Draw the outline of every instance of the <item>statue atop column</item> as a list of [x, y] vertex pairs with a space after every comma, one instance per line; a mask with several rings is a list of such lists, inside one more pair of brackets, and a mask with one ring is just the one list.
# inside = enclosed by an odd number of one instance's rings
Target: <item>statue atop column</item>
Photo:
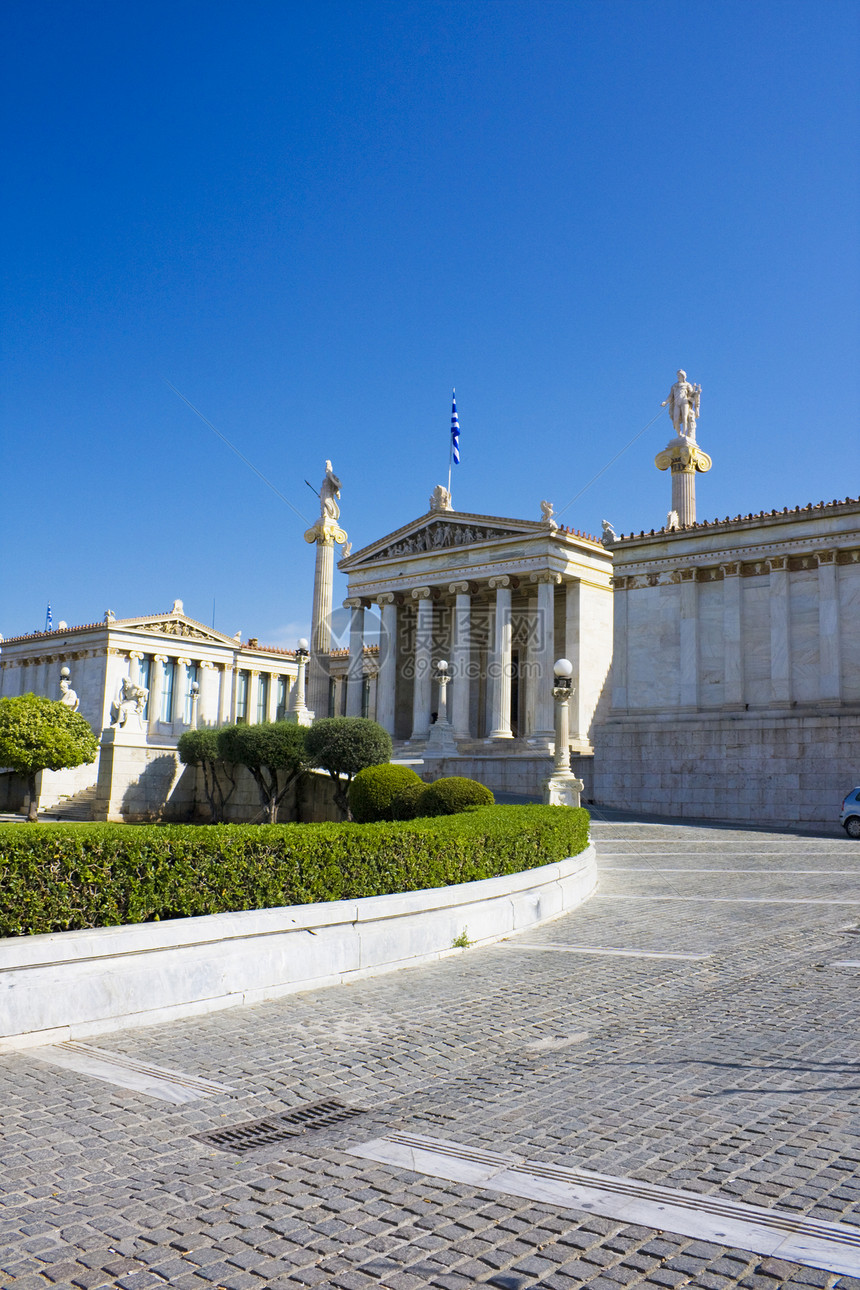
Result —
[[670, 470], [672, 482], [672, 502], [666, 525], [673, 531], [694, 524], [696, 520], [695, 489], [695, 474], [708, 472], [712, 466], [711, 458], [698, 447], [696, 440], [696, 423], [700, 410], [701, 386], [687, 382], [685, 370], [677, 370], [677, 381], [672, 385], [668, 397], [660, 406], [668, 408], [676, 435], [663, 451], [656, 456], [655, 463], [658, 470]]
[[339, 524], [340, 510], [338, 503], [341, 493], [341, 481], [333, 472], [331, 460], [326, 460], [324, 477], [320, 487], [320, 515], [315, 524], [304, 533], [307, 543], [316, 545], [316, 553], [308, 681], [308, 708], [321, 716], [328, 712], [329, 657], [331, 649], [334, 549], [336, 545], [343, 547], [348, 542], [348, 535]]
[[660, 406], [668, 407], [676, 434], [692, 443], [696, 442], [696, 420], [700, 413], [701, 385], [694, 385], [687, 381], [685, 371], [678, 369], [676, 382], [672, 385], [667, 399]]

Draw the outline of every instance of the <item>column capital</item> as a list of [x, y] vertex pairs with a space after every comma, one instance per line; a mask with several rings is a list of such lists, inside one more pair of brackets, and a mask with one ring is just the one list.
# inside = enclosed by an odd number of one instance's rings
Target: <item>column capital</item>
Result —
[[516, 589], [519, 585], [519, 579], [511, 575], [494, 575], [488, 579], [489, 587], [497, 590], [504, 589]]
[[168, 660], [168, 656], [163, 654], [155, 654], [153, 657], [155, 662], [162, 664], [166, 664]]
[[190, 658], [184, 657], [180, 657], [176, 660], [179, 665], [184, 666], [190, 666], [191, 662]]
[[562, 581], [562, 574], [547, 570], [542, 571], [535, 572], [530, 575], [530, 581], [535, 584], [546, 583], [551, 583], [558, 586]]
[[385, 592], [376, 596], [376, 603], [381, 606], [386, 605], [391, 605], [396, 603], [395, 593], [391, 592]]
[[449, 594], [466, 594], [473, 595], [477, 592], [478, 588], [476, 583], [469, 581], [451, 582], [448, 587]]
[[146, 655], [141, 651], [133, 650], [129, 652], [129, 658], [138, 660], [142, 659]]
[[201, 669], [215, 670], [216, 664], [208, 660], [204, 660], [199, 663]]
[[611, 583], [614, 590], [626, 591], [630, 582], [629, 576], [621, 575], [613, 575], [611, 579]]
[[785, 555], [775, 555], [767, 558], [765, 562], [769, 572], [784, 571], [788, 569], [788, 557]]
[[348, 597], [342, 602], [344, 608], [356, 610], [366, 607], [366, 602], [364, 598], [360, 597]]
[[741, 565], [739, 561], [720, 563], [719, 567], [722, 572], [724, 577], [731, 577], [740, 576], [741, 572]]
[[428, 586], [414, 588], [411, 593], [412, 598], [417, 601], [429, 599], [433, 596], [433, 589]]
[[697, 579], [697, 570], [694, 566], [677, 570], [677, 578], [679, 583], [694, 583]]
[[818, 566], [827, 565], [831, 565], [836, 563], [837, 550], [833, 549], [814, 551], [814, 555], [818, 562]]
[[347, 533], [337, 525], [320, 519], [315, 525], [304, 533], [304, 540], [310, 544], [317, 543], [324, 546], [344, 545], [348, 539]]

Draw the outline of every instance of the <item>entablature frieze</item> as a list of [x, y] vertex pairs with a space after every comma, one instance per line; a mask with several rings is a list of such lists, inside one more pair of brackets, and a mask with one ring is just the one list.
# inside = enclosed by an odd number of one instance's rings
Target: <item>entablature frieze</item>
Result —
[[[722, 560], [716, 551], [708, 557], [692, 557], [683, 563], [663, 559], [644, 562], [629, 572], [616, 572], [611, 579], [614, 590], [630, 590], [649, 586], [668, 585], [693, 578], [697, 583], [719, 581], [728, 576], [752, 577], [767, 576], [771, 573], [791, 573], [815, 570], [822, 566], [848, 566], [860, 563], [860, 548], [839, 549], [831, 548], [825, 549], [818, 548], [801, 552], [794, 551], [760, 549], [755, 552], [743, 551], [733, 552]], [[743, 559], [744, 555], [756, 555], [753, 559]]]

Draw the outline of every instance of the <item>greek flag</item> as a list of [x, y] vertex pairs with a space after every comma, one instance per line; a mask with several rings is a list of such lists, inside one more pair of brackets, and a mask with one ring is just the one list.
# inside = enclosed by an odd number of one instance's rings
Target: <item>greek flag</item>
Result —
[[451, 442], [452, 440], [452, 458], [454, 464], [459, 464], [460, 460], [459, 445], [459, 436], [460, 432], [456, 404], [455, 391], [452, 391]]
[[47, 606], [45, 628], [45, 632], [50, 632], [53, 630], [52, 625], [52, 614], [50, 601]]

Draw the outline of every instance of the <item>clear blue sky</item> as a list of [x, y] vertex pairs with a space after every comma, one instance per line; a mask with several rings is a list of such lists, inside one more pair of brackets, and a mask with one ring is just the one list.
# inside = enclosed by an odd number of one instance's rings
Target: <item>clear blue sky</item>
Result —
[[[311, 522], [326, 456], [343, 480], [342, 518], [356, 549], [424, 512], [433, 485], [446, 479], [451, 386], [457, 385], [462, 457], [452, 488], [457, 509], [538, 519], [541, 497], [563, 508], [657, 412], [680, 365], [704, 387], [698, 439], [715, 463], [697, 487], [700, 519], [858, 494], [858, 22], [854, 0], [686, 3], [669, 0], [498, 0], [494, 3], [159, 0], [127, 3], [8, 0], [0, 14], [4, 115], [2, 468], [0, 630], [6, 636], [43, 627], [47, 601], [69, 623], [161, 611], [181, 596], [189, 613], [224, 630], [289, 645], [309, 621], [313, 557], [300, 519], [165, 385], [170, 380]], [[665, 415], [567, 508], [562, 521], [595, 533], [605, 517], [621, 532], [663, 523], [670, 483], [652, 464], [672, 429]]]

